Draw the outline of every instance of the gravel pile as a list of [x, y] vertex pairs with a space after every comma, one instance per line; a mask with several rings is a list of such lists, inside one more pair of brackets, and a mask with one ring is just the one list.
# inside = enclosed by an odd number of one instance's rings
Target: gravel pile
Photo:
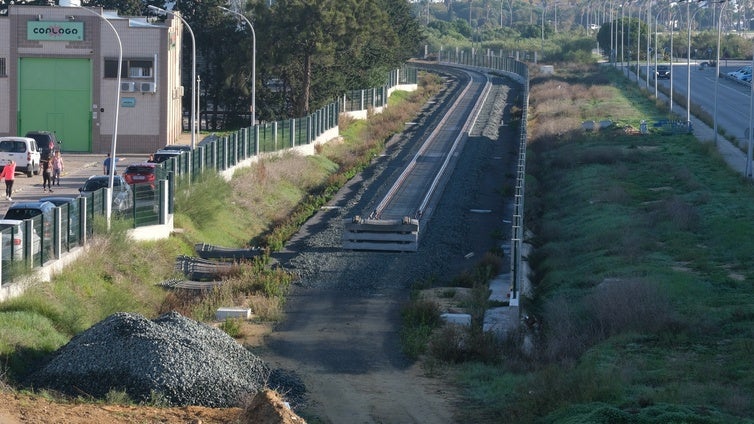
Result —
[[70, 342], [58, 350], [51, 361], [43, 368], [31, 376], [28, 384], [36, 388], [47, 388], [73, 395], [87, 395], [102, 398], [111, 390], [124, 391], [136, 402], [160, 400], [172, 406], [195, 405], [214, 407], [238, 406], [245, 396], [255, 393], [263, 387], [270, 373], [268, 367], [258, 358], [222, 331], [171, 312], [150, 321], [139, 314], [115, 313], [73, 338]]

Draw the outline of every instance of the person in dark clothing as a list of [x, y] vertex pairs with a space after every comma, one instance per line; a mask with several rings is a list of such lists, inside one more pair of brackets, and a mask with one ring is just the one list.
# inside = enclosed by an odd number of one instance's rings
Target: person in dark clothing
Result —
[[41, 162], [41, 168], [43, 180], [43, 193], [48, 191], [51, 193], [53, 192], [52, 188], [52, 170], [53, 166], [51, 157]]

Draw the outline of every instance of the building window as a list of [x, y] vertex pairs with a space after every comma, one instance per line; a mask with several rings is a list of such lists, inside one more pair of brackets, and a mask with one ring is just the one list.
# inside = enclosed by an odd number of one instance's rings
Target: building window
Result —
[[6, 68], [6, 58], [0, 57], [0, 77], [7, 77]]
[[[121, 78], [153, 78], [153, 60], [133, 59], [131, 60], [122, 60]], [[105, 61], [104, 78], [117, 78], [117, 67], [118, 63], [116, 59], [106, 59]]]

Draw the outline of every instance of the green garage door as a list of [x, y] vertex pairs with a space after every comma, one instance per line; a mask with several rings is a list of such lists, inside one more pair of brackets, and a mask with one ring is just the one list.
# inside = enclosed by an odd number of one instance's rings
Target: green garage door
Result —
[[91, 152], [91, 64], [89, 59], [31, 58], [21, 58], [19, 62], [19, 103], [18, 126], [20, 135], [36, 130], [54, 131], [59, 139], [63, 141], [62, 150], [72, 152]]

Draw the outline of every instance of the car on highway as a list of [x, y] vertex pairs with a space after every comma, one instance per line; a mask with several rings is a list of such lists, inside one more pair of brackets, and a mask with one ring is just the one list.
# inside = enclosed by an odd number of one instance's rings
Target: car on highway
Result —
[[[113, 181], [113, 192], [112, 205], [113, 211], [123, 213], [131, 210], [133, 204], [131, 187], [126, 182], [123, 177], [119, 175], [115, 175]], [[82, 187], [79, 188], [79, 193], [83, 196], [92, 197], [94, 193], [109, 186], [109, 175], [95, 175], [88, 178]]]
[[41, 154], [35, 139], [28, 137], [20, 137], [8, 136], [6, 137], [0, 137], [0, 167], [5, 167], [12, 159], [16, 164], [16, 172], [23, 172], [29, 177], [39, 174]]
[[[2, 232], [2, 261], [18, 261], [24, 258], [25, 241], [24, 236], [24, 221], [12, 219], [0, 219], [0, 232]], [[41, 246], [41, 241], [39, 236], [32, 227], [32, 254], [39, 254]]]
[[728, 72], [726, 75], [735, 79], [741, 80], [743, 81], [745, 80], [743, 79], [748, 77], [749, 81], [751, 80], [752, 68], [751, 66], [744, 66], [734, 71]]
[[670, 79], [671, 75], [671, 70], [670, 66], [666, 65], [657, 65], [654, 71], [654, 78], [659, 79]]

